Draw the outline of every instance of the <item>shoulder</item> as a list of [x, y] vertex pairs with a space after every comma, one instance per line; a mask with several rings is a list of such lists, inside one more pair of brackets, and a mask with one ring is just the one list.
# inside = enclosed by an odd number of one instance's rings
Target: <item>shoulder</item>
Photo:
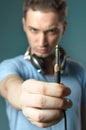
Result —
[[35, 74], [37, 77], [37, 71], [31, 63], [32, 62], [27, 61], [29, 60], [24, 59], [24, 56], [22, 55], [9, 59], [7, 59], [1, 62], [0, 65], [0, 81], [4, 79], [2, 78], [4, 78], [9, 75], [14, 74], [16, 74], [23, 78], [25, 80], [29, 78], [34, 76]]
[[23, 55], [20, 55], [9, 59], [3, 60], [0, 64], [0, 68], [3, 67], [7, 68], [8, 67], [15, 67], [13, 68], [18, 67], [23, 67], [21, 66], [27, 64], [26, 60], [25, 60]]
[[67, 60], [67, 65], [66, 65], [71, 71], [83, 73], [85, 71], [86, 73], [85, 65], [84, 67], [81, 63], [69, 58]]
[[26, 63], [24, 63], [25, 61], [22, 55], [21, 56], [17, 56], [13, 58], [7, 59], [1, 62], [0, 65], [0, 80], [1, 80], [7, 76], [12, 74], [16, 74], [21, 75], [21, 72], [24, 70], [22, 69], [24, 65], [22, 65]]
[[80, 82], [85, 81], [86, 81], [86, 70], [85, 66], [81, 64], [81, 63], [76, 61], [69, 58], [67, 59], [66, 68], [66, 73], [78, 79]]
[[3, 60], [0, 64], [0, 65], [4, 64], [2, 65], [6, 64], [9, 64], [14, 63], [20, 61], [24, 60], [23, 59], [23, 56], [21, 55], [22, 56], [17, 56], [13, 58]]
[[84, 65], [83, 65], [79, 62], [70, 58], [67, 58], [66, 63], [65, 71], [67, 74], [75, 77], [78, 76], [82, 78], [85, 76], [86, 76], [86, 69]]

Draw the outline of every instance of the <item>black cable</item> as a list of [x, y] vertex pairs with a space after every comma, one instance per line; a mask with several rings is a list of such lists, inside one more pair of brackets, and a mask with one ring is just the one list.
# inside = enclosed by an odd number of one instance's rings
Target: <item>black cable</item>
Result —
[[62, 111], [64, 112], [64, 130], [67, 130], [67, 120], [66, 111]]
[[[55, 81], [56, 83], [60, 83], [60, 77], [61, 79], [60, 72], [60, 49], [58, 45], [56, 45], [55, 54], [55, 59], [54, 72]], [[63, 110], [64, 116], [64, 130], [67, 130], [67, 119], [65, 110]]]

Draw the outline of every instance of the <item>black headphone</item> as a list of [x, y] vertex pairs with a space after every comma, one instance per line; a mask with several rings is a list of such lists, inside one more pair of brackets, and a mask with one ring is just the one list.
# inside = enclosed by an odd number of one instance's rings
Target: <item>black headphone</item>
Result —
[[[25, 59], [31, 62], [35, 68], [36, 68], [38, 72], [44, 74], [46, 71], [43, 63], [43, 59], [34, 54], [32, 56], [31, 53], [30, 48], [28, 48], [25, 53], [24, 55], [24, 59]], [[60, 50], [61, 54], [60, 52], [60, 58], [61, 70], [61, 74], [63, 74], [65, 67], [66, 63], [67, 55], [64, 49], [60, 46]]]

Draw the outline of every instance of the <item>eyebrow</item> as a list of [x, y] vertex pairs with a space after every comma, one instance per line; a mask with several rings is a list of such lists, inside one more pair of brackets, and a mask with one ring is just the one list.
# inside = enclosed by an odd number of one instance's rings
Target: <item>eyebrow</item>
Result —
[[[57, 25], [56, 27], [52, 27], [48, 29], [43, 31], [43, 32], [47, 32], [51, 30], [57, 30], [58, 29]], [[39, 30], [40, 32], [40, 29], [30, 26], [27, 26], [31, 29]]]

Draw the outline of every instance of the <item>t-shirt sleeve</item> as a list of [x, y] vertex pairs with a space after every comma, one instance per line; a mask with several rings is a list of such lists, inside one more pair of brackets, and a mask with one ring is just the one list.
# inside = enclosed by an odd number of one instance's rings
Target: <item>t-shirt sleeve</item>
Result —
[[12, 74], [16, 74], [19, 75], [19, 67], [20, 67], [18, 63], [15, 59], [15, 58], [7, 60], [6, 60], [0, 63], [0, 81], [1, 81], [8, 76]]

